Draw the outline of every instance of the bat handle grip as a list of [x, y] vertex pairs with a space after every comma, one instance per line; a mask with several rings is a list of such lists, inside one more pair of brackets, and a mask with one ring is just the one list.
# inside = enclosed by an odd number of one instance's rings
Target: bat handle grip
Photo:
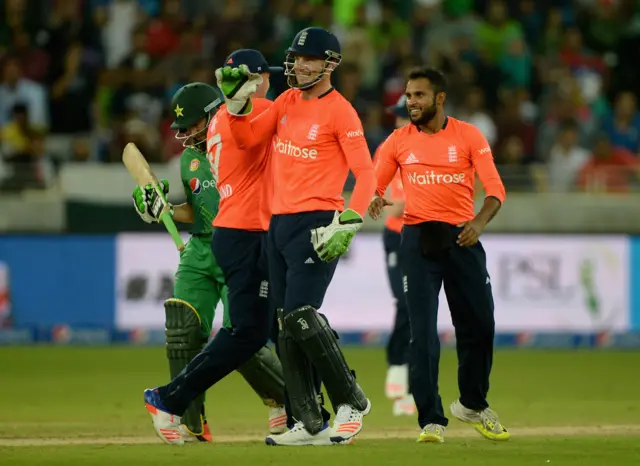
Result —
[[166, 229], [171, 236], [177, 248], [180, 252], [184, 251], [185, 247], [184, 243], [181, 237], [173, 220], [169, 211], [165, 211], [160, 215], [160, 219], [164, 224]]

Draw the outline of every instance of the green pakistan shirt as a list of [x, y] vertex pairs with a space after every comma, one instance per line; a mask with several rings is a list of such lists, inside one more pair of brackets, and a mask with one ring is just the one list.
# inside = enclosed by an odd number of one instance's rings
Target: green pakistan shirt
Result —
[[182, 153], [180, 162], [182, 183], [184, 188], [188, 203], [192, 206], [194, 214], [194, 220], [190, 234], [207, 234], [212, 232], [212, 222], [218, 212], [220, 197], [205, 153], [191, 147], [187, 147]]

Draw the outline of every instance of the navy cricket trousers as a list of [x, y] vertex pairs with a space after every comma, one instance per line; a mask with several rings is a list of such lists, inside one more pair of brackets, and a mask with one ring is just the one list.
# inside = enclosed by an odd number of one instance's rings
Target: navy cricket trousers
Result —
[[[320, 310], [327, 289], [335, 272], [339, 259], [326, 263], [320, 260], [311, 243], [311, 229], [329, 225], [333, 219], [334, 211], [316, 211], [293, 214], [272, 215], [268, 237], [268, 253], [271, 299], [276, 309], [283, 308], [285, 315], [303, 306], [310, 306]], [[322, 383], [320, 375], [314, 369], [314, 384], [320, 397]], [[292, 412], [285, 386], [285, 398], [288, 417], [288, 426], [292, 425]], [[326, 409], [321, 407], [323, 421], [328, 421], [330, 416]], [[279, 356], [279, 349], [276, 343], [276, 351]]]
[[383, 235], [383, 242], [386, 259], [386, 265], [387, 275], [392, 293], [395, 301], [395, 314], [394, 325], [386, 347], [387, 365], [404, 365], [409, 363], [410, 322], [405, 297], [403, 290], [403, 282], [400, 257], [401, 233], [385, 228]]
[[311, 230], [331, 223], [334, 216], [334, 211], [316, 211], [295, 214], [273, 215], [270, 224], [268, 240], [268, 249], [269, 271], [272, 298], [276, 308], [283, 308], [285, 315], [303, 306], [312, 306], [316, 309], [320, 308], [324, 299], [326, 292], [335, 272], [339, 259], [326, 263], [320, 260], [311, 243]]
[[167, 385], [158, 388], [161, 399], [172, 414], [182, 415], [190, 401], [240, 366], [267, 343], [275, 317], [274, 310], [269, 301], [268, 263], [266, 253], [266, 232], [251, 231], [227, 228], [218, 228], [214, 231], [211, 245], [213, 253], [224, 275], [227, 286], [231, 329], [222, 328], [197, 356], [188, 364], [182, 372]]
[[480, 242], [470, 247], [459, 247], [454, 240], [463, 229], [451, 226], [450, 232], [453, 245], [442, 258], [427, 258], [422, 254], [420, 225], [404, 225], [401, 248], [401, 260], [403, 271], [403, 284], [411, 322], [410, 373], [411, 385], [418, 412], [418, 420], [421, 428], [431, 423], [448, 426], [438, 388], [440, 345], [437, 329], [438, 300], [440, 290], [443, 284], [455, 331], [458, 361], [458, 382], [461, 403], [469, 409], [480, 410], [489, 407], [486, 399], [489, 388], [489, 378], [492, 365], [495, 327], [494, 308], [490, 279], [486, 266], [485, 252]]

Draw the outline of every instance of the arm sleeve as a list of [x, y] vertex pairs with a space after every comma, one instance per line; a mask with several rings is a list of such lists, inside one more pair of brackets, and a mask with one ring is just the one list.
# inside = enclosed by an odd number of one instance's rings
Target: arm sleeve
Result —
[[382, 143], [379, 149], [374, 169], [377, 182], [376, 194], [380, 197], [383, 197], [389, 185], [390, 184], [399, 168], [395, 156], [395, 132]]
[[188, 176], [185, 176], [185, 169], [184, 165], [185, 163], [181, 155], [180, 166], [181, 181], [184, 193], [186, 197], [186, 203], [192, 206], [192, 192], [188, 182]]
[[229, 122], [232, 135], [239, 149], [246, 150], [259, 146], [271, 140], [276, 133], [279, 114], [279, 110], [282, 105], [283, 96], [281, 96], [268, 107], [258, 115], [258, 106], [254, 107], [250, 114], [237, 116], [229, 114]]
[[505, 188], [495, 165], [491, 149], [488, 142], [479, 129], [472, 125], [467, 125], [466, 138], [469, 145], [471, 156], [471, 161], [484, 187], [487, 197], [494, 197], [503, 203], [506, 197], [506, 193]]
[[350, 108], [348, 112], [346, 110], [336, 125], [336, 136], [347, 161], [349, 167], [356, 179], [355, 186], [350, 200], [349, 207], [364, 217], [374, 192], [375, 188], [375, 179], [372, 160], [364, 134], [361, 122], [354, 109]]
[[390, 193], [392, 201], [404, 201], [405, 199], [404, 189], [402, 179], [398, 171], [391, 184], [391, 193]]

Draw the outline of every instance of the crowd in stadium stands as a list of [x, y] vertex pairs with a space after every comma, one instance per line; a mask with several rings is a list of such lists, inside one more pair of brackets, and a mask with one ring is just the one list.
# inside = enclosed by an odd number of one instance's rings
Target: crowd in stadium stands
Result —
[[[169, 127], [171, 116], [168, 101], [177, 88], [190, 81], [214, 82], [213, 73], [231, 50], [247, 47], [260, 49], [272, 64], [282, 64], [286, 48], [298, 30], [311, 24], [333, 30], [342, 43], [343, 62], [336, 74], [336, 85], [360, 113], [372, 153], [392, 130], [393, 118], [386, 110], [403, 92], [407, 70], [424, 62], [447, 72], [450, 83], [446, 106], [449, 114], [477, 125], [490, 142], [509, 191], [628, 191], [637, 187], [640, 179], [640, 0], [128, 0], [2, 0], [0, 12], [0, 189], [13, 191], [50, 186], [60, 165], [68, 161], [117, 162], [125, 141], [135, 141], [152, 162], [165, 162], [177, 156], [182, 148]], [[272, 78], [272, 99], [286, 87], [282, 77]]]

